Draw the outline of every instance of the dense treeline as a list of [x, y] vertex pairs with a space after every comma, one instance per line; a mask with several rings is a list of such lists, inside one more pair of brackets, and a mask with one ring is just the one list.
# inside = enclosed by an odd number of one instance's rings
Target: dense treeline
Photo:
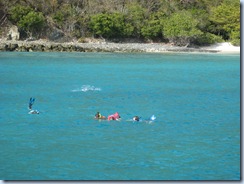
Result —
[[230, 41], [235, 45], [240, 45], [240, 1], [234, 0], [139, 0], [51, 0], [0, 0], [0, 6], [3, 7], [0, 11], [0, 24], [3, 25], [7, 22], [18, 26], [22, 40], [29, 37], [42, 38], [48, 38], [52, 40], [56, 40], [62, 38], [71, 39], [75, 38], [81, 41], [86, 37], [99, 37], [112, 40], [121, 40], [127, 38], [148, 41], [148, 40], [157, 41], [171, 42], [177, 45], [199, 44], [198, 45], [208, 44], [225, 41]]

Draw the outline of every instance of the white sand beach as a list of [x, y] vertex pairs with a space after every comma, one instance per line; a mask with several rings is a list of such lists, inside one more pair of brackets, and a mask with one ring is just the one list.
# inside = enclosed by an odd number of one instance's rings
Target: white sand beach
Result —
[[225, 42], [221, 43], [215, 44], [214, 45], [206, 47], [202, 47], [202, 49], [212, 50], [214, 51], [218, 51], [224, 53], [240, 53], [240, 46], [234, 46], [229, 42]]

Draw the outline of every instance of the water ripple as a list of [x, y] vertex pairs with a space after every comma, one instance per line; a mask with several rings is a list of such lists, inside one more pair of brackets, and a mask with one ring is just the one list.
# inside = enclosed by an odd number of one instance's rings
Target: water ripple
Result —
[[101, 91], [101, 88], [90, 85], [82, 85], [82, 87], [80, 88], [74, 89], [70, 91], [74, 92], [80, 92], [95, 91]]

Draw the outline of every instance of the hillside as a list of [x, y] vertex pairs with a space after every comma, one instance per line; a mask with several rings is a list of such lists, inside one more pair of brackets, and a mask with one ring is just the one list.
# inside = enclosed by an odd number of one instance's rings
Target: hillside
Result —
[[235, 45], [240, 45], [240, 2], [237, 0], [139, 0], [120, 0], [116, 1], [104, 0], [0, 0], [0, 26], [0, 38], [7, 38], [9, 30], [13, 25], [17, 26], [20, 34], [20, 40], [30, 39], [44, 39], [57, 42], [66, 42], [76, 40], [79, 42], [86, 42], [87, 38], [99, 38], [115, 42], [126, 42], [130, 40], [137, 42], [169, 42], [175, 45], [181, 46], [194, 45], [205, 45], [227, 41]]

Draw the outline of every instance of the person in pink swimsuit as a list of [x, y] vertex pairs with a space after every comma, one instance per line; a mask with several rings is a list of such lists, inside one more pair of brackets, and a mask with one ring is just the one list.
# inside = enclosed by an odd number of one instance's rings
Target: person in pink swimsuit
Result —
[[116, 113], [108, 116], [108, 120], [119, 120], [120, 116], [117, 111]]

